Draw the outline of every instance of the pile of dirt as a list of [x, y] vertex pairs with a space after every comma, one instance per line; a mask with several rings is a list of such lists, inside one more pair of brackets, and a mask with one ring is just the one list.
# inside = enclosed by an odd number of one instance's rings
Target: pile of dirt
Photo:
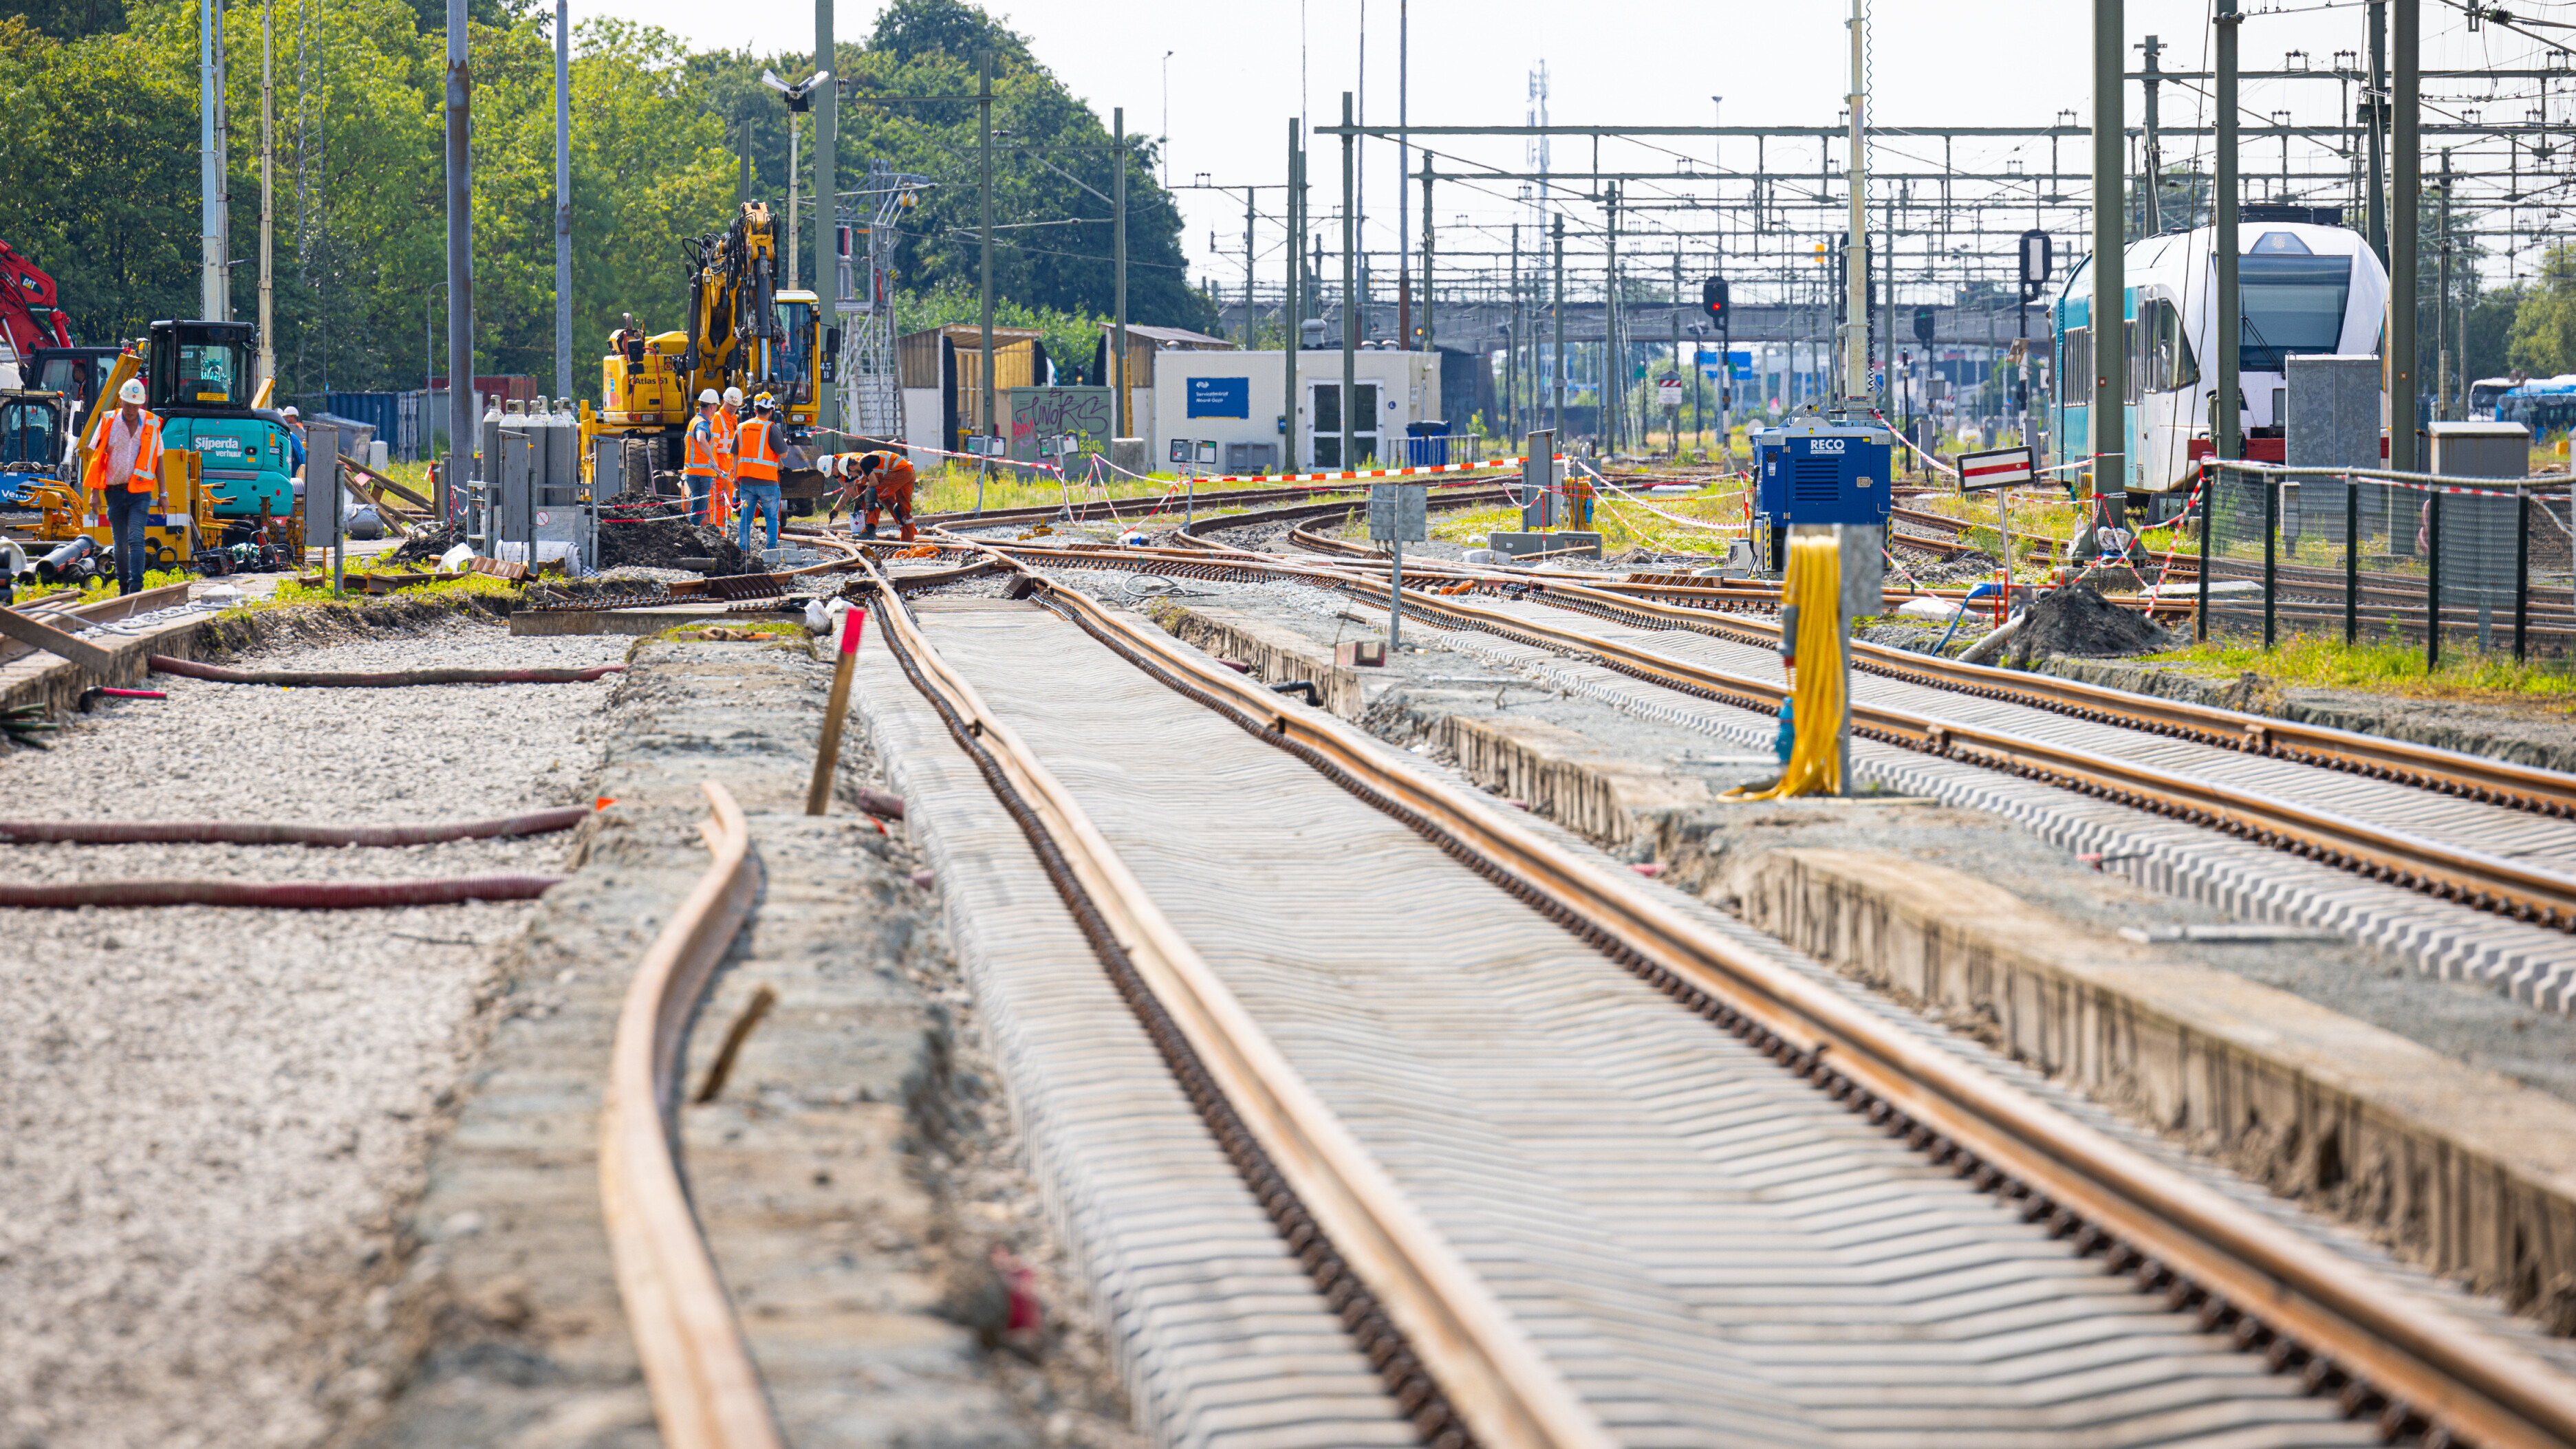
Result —
[[2178, 640], [2140, 613], [2115, 605], [2089, 584], [2076, 583], [2044, 593], [2034, 602], [2011, 646], [2015, 665], [2025, 667], [2033, 656], [2109, 657], [2144, 653], [2174, 647]]
[[702, 565], [684, 560], [713, 560], [713, 566], [704, 570], [712, 576], [729, 576], [763, 571], [763, 566], [728, 537], [716, 531], [675, 517], [623, 519], [611, 516], [601, 521], [598, 564], [602, 570], [627, 566], [669, 569], [695, 569]]

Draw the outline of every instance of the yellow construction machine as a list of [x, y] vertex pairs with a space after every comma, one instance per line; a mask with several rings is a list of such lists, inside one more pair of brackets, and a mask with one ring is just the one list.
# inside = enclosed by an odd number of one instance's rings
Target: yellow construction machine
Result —
[[[839, 329], [822, 327], [816, 293], [776, 288], [778, 231], [766, 203], [744, 202], [730, 229], [685, 240], [689, 310], [686, 330], [647, 334], [639, 325], [618, 329], [602, 362], [602, 407], [583, 413], [581, 452], [587, 468], [601, 439], [645, 440], [652, 472], [677, 472], [682, 465], [685, 432], [701, 392], [741, 388], [747, 402], [765, 391], [777, 400], [784, 429], [781, 457], [781, 488], [788, 499], [820, 497], [823, 480], [812, 464], [822, 449], [812, 440], [829, 359], [839, 348]], [[613, 495], [623, 481], [592, 479], [600, 497]]]

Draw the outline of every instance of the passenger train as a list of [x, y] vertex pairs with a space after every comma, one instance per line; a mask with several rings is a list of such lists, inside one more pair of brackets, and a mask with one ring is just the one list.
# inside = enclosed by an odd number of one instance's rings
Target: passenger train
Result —
[[[2122, 426], [2123, 486], [2133, 509], [2154, 520], [2176, 515], [2189, 495], [2195, 463], [2208, 452], [2216, 380], [2203, 374], [2216, 355], [2214, 226], [2133, 241], [2125, 250], [2129, 388]], [[2386, 272], [2360, 233], [2344, 227], [2301, 221], [2248, 220], [2240, 224], [2242, 425], [2247, 457], [2281, 462], [2286, 389], [2284, 357], [2308, 354], [2368, 355], [2379, 352], [2388, 284]], [[2058, 395], [2052, 400], [2052, 463], [2078, 463], [2096, 451], [2091, 423], [2094, 336], [2089, 259], [2072, 270], [2050, 311], [2057, 358]]]

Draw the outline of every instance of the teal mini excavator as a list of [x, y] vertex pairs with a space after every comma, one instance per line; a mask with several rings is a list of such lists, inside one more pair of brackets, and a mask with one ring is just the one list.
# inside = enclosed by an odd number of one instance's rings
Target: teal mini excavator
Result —
[[292, 515], [295, 506], [292, 433], [279, 412], [254, 405], [253, 375], [257, 341], [257, 326], [248, 322], [162, 321], [150, 322], [144, 362], [148, 406], [164, 420], [164, 446], [194, 450], [201, 455], [204, 484], [214, 500], [214, 515], [229, 524]]

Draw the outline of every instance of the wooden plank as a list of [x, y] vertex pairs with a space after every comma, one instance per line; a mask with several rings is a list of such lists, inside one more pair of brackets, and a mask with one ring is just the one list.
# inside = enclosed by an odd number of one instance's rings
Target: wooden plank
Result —
[[88, 643], [12, 609], [0, 608], [0, 634], [71, 661], [103, 676], [113, 668], [115, 652]]

